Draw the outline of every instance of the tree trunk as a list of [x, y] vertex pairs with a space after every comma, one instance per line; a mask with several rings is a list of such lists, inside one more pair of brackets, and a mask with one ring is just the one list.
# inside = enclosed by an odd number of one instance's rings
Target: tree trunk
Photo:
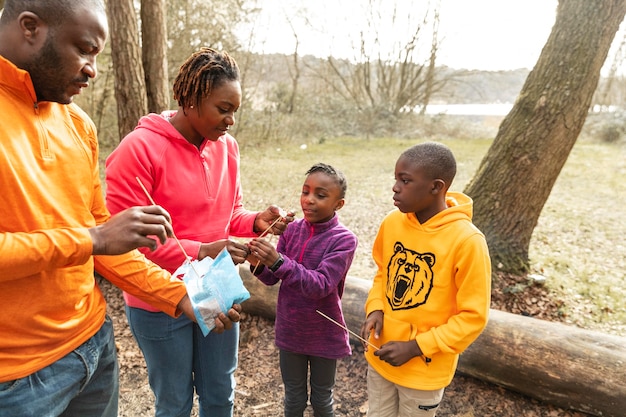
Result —
[[563, 408], [573, 409], [597, 416], [623, 416], [626, 411], [626, 338], [604, 334], [558, 323], [540, 320], [491, 309], [489, 325], [479, 339], [462, 354], [459, 364], [459, 372], [524, 394]]
[[602, 67], [612, 42], [626, 11], [626, 0], [591, 1], [587, 0], [560, 0], [555, 25], [534, 69], [530, 73], [511, 112], [505, 117], [490, 149], [482, 161], [476, 174], [464, 191], [474, 199], [474, 222], [486, 235], [494, 268], [513, 273], [527, 272], [529, 265], [528, 253], [531, 237], [542, 209], [563, 166], [584, 124]]
[[141, 0], [142, 44], [142, 59], [146, 85], [148, 112], [158, 113], [170, 107], [169, 94], [169, 87], [167, 57], [167, 29], [165, 15], [165, 5], [164, 0]]
[[[626, 338], [614, 336], [557, 323], [512, 314], [492, 309], [488, 325], [483, 333], [460, 357], [458, 372], [495, 384], [556, 406], [580, 411], [597, 416], [610, 417], [623, 416], [626, 409]], [[252, 276], [247, 265], [240, 267], [240, 276], [252, 297], [241, 305], [245, 312], [274, 320], [279, 284], [268, 287]], [[358, 335], [364, 317], [364, 306], [372, 281], [349, 277], [346, 282], [342, 305], [347, 327]], [[355, 337], [351, 336], [354, 342], [360, 343]]]
[[110, 26], [112, 60], [115, 73], [115, 97], [117, 102], [118, 124], [118, 131], [120, 140], [135, 127], [140, 117], [144, 115], [147, 111], [144, 77], [140, 54], [138, 29], [136, 15], [132, 0], [107, 1], [107, 10]]

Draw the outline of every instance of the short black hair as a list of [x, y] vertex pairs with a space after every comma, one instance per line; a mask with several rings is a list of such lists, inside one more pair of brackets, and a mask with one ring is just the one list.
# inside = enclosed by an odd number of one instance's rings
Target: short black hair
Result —
[[323, 163], [317, 163], [310, 168], [306, 173], [307, 176], [313, 173], [320, 172], [325, 174], [334, 179], [337, 184], [340, 188], [340, 198], [344, 198], [347, 191], [347, 180], [345, 176], [342, 172], [327, 164]]
[[448, 188], [450, 186], [455, 177], [457, 168], [455, 157], [450, 148], [443, 144], [438, 142], [425, 142], [411, 147], [404, 151], [401, 156], [410, 160], [413, 164], [422, 168], [427, 175], [430, 175], [432, 179], [442, 179]]
[[106, 8], [103, 0], [5, 0], [4, 8], [0, 20], [0, 24], [4, 24], [17, 18], [20, 13], [27, 11], [34, 13], [49, 26], [53, 27], [57, 27], [67, 22], [68, 18], [73, 16], [75, 10], [80, 6], [106, 14]]
[[182, 64], [174, 81], [173, 89], [174, 97], [180, 107], [198, 106], [204, 98], [208, 97], [213, 89], [218, 87], [228, 81], [239, 81], [240, 77], [238, 65], [234, 59], [226, 52], [220, 52], [211, 48], [204, 47], [193, 54]]

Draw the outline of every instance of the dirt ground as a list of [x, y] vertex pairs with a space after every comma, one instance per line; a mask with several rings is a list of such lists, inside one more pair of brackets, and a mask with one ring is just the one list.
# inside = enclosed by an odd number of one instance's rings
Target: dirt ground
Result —
[[[278, 352], [274, 345], [274, 333], [273, 322], [261, 317], [244, 314], [241, 324], [240, 351], [240, 361], [236, 375], [237, 385], [234, 415], [240, 417], [259, 416], [275, 417], [282, 416], [283, 389], [278, 364]], [[444, 398], [437, 415], [442, 417], [585, 417], [585, 414], [555, 407], [476, 379], [457, 374], [445, 393]], [[153, 396], [148, 385], [143, 357], [134, 340], [127, 325], [120, 291], [101, 278], [100, 286], [108, 301], [108, 311], [114, 322], [120, 363], [120, 417], [144, 417], [153, 416]], [[554, 321], [562, 320], [559, 310], [562, 302], [554, 299], [539, 285], [526, 286], [526, 280], [504, 275], [495, 283], [492, 298], [492, 308]], [[339, 361], [335, 394], [336, 417], [360, 417], [366, 415], [367, 407], [366, 378], [366, 365], [360, 346], [353, 346], [353, 356]], [[313, 416], [310, 406], [304, 414], [308, 417]], [[523, 291], [510, 291], [506, 289], [521, 287]], [[195, 407], [192, 416], [198, 416]]]

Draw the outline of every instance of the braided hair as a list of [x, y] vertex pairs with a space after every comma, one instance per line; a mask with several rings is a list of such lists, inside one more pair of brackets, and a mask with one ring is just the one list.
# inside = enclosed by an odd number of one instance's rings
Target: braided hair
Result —
[[212, 90], [229, 81], [239, 81], [240, 77], [238, 65], [234, 59], [225, 52], [220, 52], [208, 47], [204, 47], [193, 54], [182, 64], [175, 79], [173, 87], [174, 98], [180, 107], [184, 107], [199, 106], [202, 100], [210, 95]]
[[317, 163], [310, 168], [306, 173], [307, 176], [313, 173], [320, 172], [325, 174], [332, 178], [337, 184], [340, 188], [340, 198], [344, 198], [347, 190], [347, 180], [344, 174], [340, 171], [327, 164], [323, 163]]

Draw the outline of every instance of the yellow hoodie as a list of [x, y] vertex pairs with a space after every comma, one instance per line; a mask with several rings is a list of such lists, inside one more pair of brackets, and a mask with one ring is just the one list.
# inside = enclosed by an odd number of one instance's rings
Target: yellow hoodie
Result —
[[110, 216], [106, 209], [99, 179], [98, 150], [95, 128], [87, 115], [76, 106], [47, 102], [37, 103], [30, 76], [0, 56], [0, 304], [0, 382], [11, 381], [28, 375], [56, 361], [79, 346], [98, 331], [105, 319], [105, 301], [94, 278], [94, 268], [114, 284], [172, 315], [176, 315], [176, 306], [186, 293], [183, 282], [173, 279], [153, 264], [148, 264], [138, 250], [119, 256], [92, 256], [92, 243], [88, 229], [106, 221]]
[[366, 353], [367, 362], [386, 379], [401, 386], [422, 390], [434, 390], [446, 387], [454, 377], [459, 355], [475, 340], [486, 326], [490, 304], [491, 278], [490, 258], [484, 236], [471, 222], [472, 200], [464, 194], [450, 192], [447, 196], [448, 207], [421, 225], [413, 213], [405, 213], [395, 210], [387, 215], [380, 226], [373, 248], [373, 256], [378, 268], [365, 306], [366, 314], [380, 309], [384, 315], [384, 324], [378, 341], [371, 337], [369, 341], [379, 346], [390, 341], [416, 340], [425, 357], [417, 357], [398, 367], [391, 366], [374, 355], [374, 349], [370, 348]]

